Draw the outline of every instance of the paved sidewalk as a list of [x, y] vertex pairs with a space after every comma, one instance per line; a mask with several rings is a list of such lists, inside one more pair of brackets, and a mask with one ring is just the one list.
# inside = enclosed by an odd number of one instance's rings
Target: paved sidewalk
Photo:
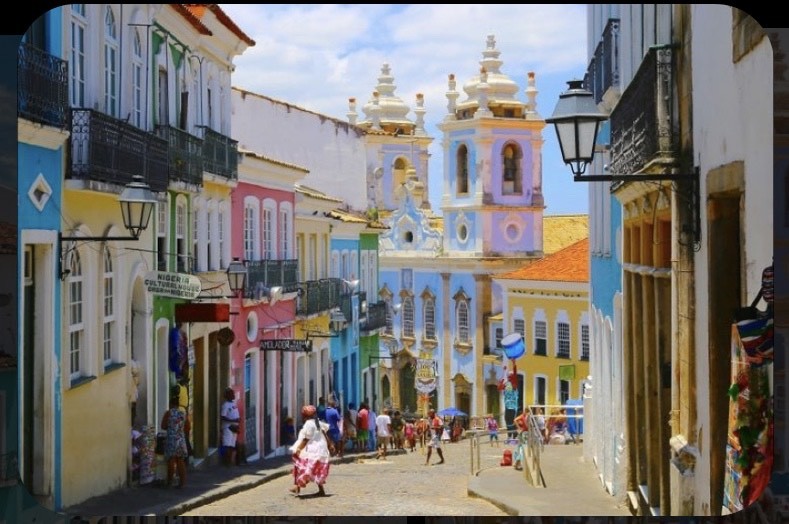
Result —
[[592, 463], [583, 460], [583, 445], [545, 445], [541, 457], [541, 467], [546, 487], [533, 487], [528, 484], [524, 472], [510, 467], [491, 467], [483, 470], [476, 476], [469, 476], [468, 494], [487, 500], [512, 516], [632, 516], [624, 501], [611, 496], [605, 490]]
[[[545, 446], [541, 459], [547, 488], [529, 487], [523, 472], [510, 467], [488, 467], [475, 476], [468, 476], [467, 495], [487, 500], [512, 516], [631, 516], [626, 505], [607, 494], [599, 480], [594, 466], [583, 459], [583, 445]], [[189, 470], [186, 486], [182, 489], [151, 485], [123, 488], [109, 494], [93, 498], [66, 509], [63, 513], [70, 518], [77, 516], [84, 518], [108, 516], [178, 516], [190, 510], [292, 473], [291, 459], [289, 454], [231, 467], [216, 464]], [[347, 463], [362, 458], [374, 458], [375, 452], [347, 453], [341, 458], [331, 458], [333, 464]], [[469, 446], [465, 439], [456, 446]], [[390, 456], [404, 453], [390, 451]]]

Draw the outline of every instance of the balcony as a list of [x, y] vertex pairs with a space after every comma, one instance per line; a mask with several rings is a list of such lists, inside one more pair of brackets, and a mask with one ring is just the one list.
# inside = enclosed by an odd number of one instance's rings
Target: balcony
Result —
[[107, 183], [123, 186], [132, 181], [133, 175], [140, 174], [153, 191], [160, 192], [166, 190], [168, 183], [167, 160], [167, 142], [154, 135], [125, 122], [95, 110], [85, 109], [71, 109], [70, 157], [68, 178]]
[[367, 332], [373, 331], [386, 326], [387, 317], [386, 302], [382, 301], [375, 303], [368, 303], [367, 307], [366, 322], [362, 323], [361, 327], [362, 331]]
[[252, 294], [257, 289], [258, 283], [268, 288], [277, 286], [283, 288], [283, 293], [297, 292], [299, 286], [298, 277], [298, 260], [260, 260], [258, 261], [248, 261], [247, 264], [248, 275], [245, 293]]
[[296, 311], [296, 315], [302, 316], [306, 316], [327, 311], [340, 305], [340, 299], [341, 281], [338, 279], [322, 279], [303, 282], [300, 285], [300, 294], [297, 300]]
[[170, 182], [179, 181], [198, 186], [202, 186], [203, 158], [203, 140], [185, 131], [172, 126], [157, 126], [157, 134], [168, 142], [168, 170]]
[[236, 180], [238, 177], [238, 142], [213, 130], [206, 126], [200, 126], [203, 140], [203, 167], [204, 171], [223, 177], [229, 180]]
[[18, 48], [18, 76], [17, 107], [19, 116], [33, 122], [66, 130], [68, 123], [68, 62], [26, 43], [22, 43]]
[[637, 173], [653, 166], [661, 168], [672, 167], [677, 163], [677, 122], [673, 115], [674, 111], [673, 73], [672, 66], [672, 51], [670, 47], [652, 47], [646, 55], [633, 79], [626, 88], [610, 116], [611, 136], [611, 155], [610, 172], [620, 174]]
[[585, 87], [593, 93], [596, 105], [601, 102], [606, 92], [610, 89], [619, 89], [620, 85], [619, 62], [619, 19], [609, 19], [601, 39], [589, 64], [584, 80]]

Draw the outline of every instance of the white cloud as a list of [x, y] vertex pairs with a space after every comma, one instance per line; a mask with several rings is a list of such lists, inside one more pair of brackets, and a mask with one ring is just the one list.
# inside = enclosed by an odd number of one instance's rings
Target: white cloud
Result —
[[[436, 209], [440, 198], [442, 169], [439, 132], [434, 125], [443, 119], [446, 109], [447, 76], [454, 72], [463, 101], [462, 85], [478, 72], [487, 36], [493, 34], [503, 62], [502, 71], [520, 86], [519, 98], [525, 101], [526, 75], [530, 70], [536, 73], [538, 112], [544, 117], [549, 116], [567, 79], [583, 77], [586, 67], [586, 5], [472, 4], [437, 5], [383, 4], [350, 5], [310, 4], [249, 5], [219, 4], [242, 30], [255, 40], [256, 44], [234, 60], [233, 85], [257, 93], [284, 101], [343, 120], [347, 119], [348, 97], [357, 98], [357, 112], [363, 117], [362, 107], [370, 98], [384, 61], [390, 64], [398, 96], [413, 109], [417, 92], [425, 95], [426, 131], [436, 139], [431, 147], [430, 179], [431, 199]], [[553, 130], [546, 127], [544, 131], [543, 164], [544, 189], [550, 213], [587, 212], [586, 186], [572, 183], [569, 171], [561, 162]]]

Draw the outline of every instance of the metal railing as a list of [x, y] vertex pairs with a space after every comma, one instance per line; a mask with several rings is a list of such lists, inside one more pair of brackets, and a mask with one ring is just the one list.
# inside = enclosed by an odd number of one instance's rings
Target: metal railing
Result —
[[361, 327], [362, 330], [367, 332], [382, 328], [386, 326], [386, 304], [383, 300], [376, 303], [368, 303], [366, 321]]
[[203, 143], [203, 169], [208, 172], [233, 180], [238, 179], [238, 142], [206, 126], [198, 126], [202, 133]]
[[158, 135], [166, 140], [168, 144], [168, 171], [170, 181], [181, 181], [199, 186], [202, 185], [203, 159], [203, 140], [185, 131], [169, 125], [158, 125], [157, 130]]
[[167, 142], [153, 134], [101, 112], [89, 109], [72, 109], [71, 114], [70, 157], [68, 178], [90, 180], [115, 184], [122, 186], [132, 181], [134, 175], [141, 174], [152, 190], [158, 192], [166, 190], [168, 183], [167, 159], [168, 149]]
[[22, 43], [18, 49], [18, 72], [17, 107], [19, 116], [33, 122], [62, 129], [67, 128], [69, 107], [68, 96], [68, 62], [28, 43]]
[[296, 305], [296, 314], [300, 316], [305, 316], [315, 314], [332, 309], [339, 306], [340, 302], [340, 291], [342, 283], [340, 279], [322, 279], [298, 283], [300, 292]]
[[285, 259], [287, 260], [269, 260], [247, 261], [248, 276], [245, 291], [249, 294], [253, 293], [257, 288], [259, 283], [268, 288], [277, 286], [282, 287], [285, 293], [297, 291], [299, 286], [298, 277], [298, 260]]
[[611, 88], [618, 88], [620, 83], [619, 62], [619, 19], [612, 18], [608, 20], [601, 39], [589, 64], [584, 81], [585, 85], [593, 94], [596, 105], [600, 103], [605, 93]]

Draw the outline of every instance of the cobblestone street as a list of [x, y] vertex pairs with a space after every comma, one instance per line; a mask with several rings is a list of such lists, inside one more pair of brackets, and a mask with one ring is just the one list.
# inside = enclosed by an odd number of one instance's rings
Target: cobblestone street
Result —
[[[383, 516], [470, 516], [506, 516], [503, 511], [484, 500], [468, 497], [467, 490], [469, 471], [469, 445], [467, 440], [444, 446], [445, 464], [424, 466], [425, 456], [419, 451], [389, 457], [385, 460], [361, 459], [354, 463], [333, 465], [325, 487], [328, 497], [316, 497], [317, 488], [313, 483], [302, 491], [302, 497], [296, 498], [287, 491], [293, 485], [291, 476], [278, 478], [254, 488], [187, 512], [183, 516], [212, 516], [229, 515], [244, 516], [267, 515], [312, 516], [372, 515]], [[434, 452], [430, 462], [438, 461]]]

